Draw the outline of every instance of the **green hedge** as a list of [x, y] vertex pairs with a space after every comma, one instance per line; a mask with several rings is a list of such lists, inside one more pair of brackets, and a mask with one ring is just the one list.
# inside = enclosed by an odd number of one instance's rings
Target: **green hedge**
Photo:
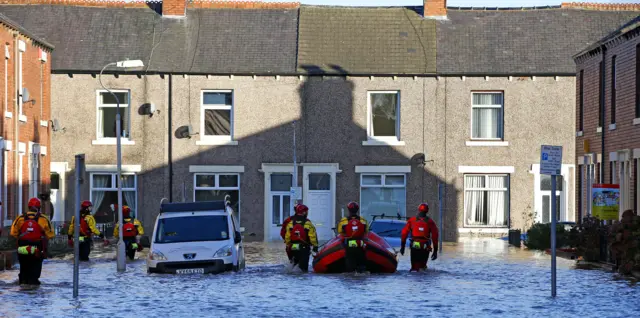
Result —
[[[551, 232], [551, 224], [536, 223], [528, 230], [527, 234], [527, 238], [524, 244], [528, 249], [537, 250], [545, 250], [551, 248], [551, 240], [550, 236]], [[565, 231], [564, 226], [557, 226], [556, 231], [556, 247], [559, 248], [565, 246], [568, 242], [568, 232]]]

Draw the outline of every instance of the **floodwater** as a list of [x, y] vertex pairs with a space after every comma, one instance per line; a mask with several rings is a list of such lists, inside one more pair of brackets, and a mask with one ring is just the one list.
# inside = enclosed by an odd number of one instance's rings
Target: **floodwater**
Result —
[[126, 273], [117, 273], [113, 250], [95, 251], [93, 260], [80, 266], [80, 294], [77, 300], [72, 299], [72, 262], [71, 258], [46, 260], [41, 278], [42, 285], [34, 290], [26, 290], [16, 284], [18, 270], [0, 272], [0, 317], [54, 317], [73, 316], [148, 317], [209, 317], [214, 316], [237, 317], [317, 317], [340, 316], [367, 317], [600, 317], [637, 317], [640, 310], [640, 285], [631, 280], [618, 278], [613, 274], [598, 270], [581, 270], [573, 268], [575, 262], [558, 258], [558, 298], [550, 298], [550, 258], [546, 255], [507, 246], [506, 242], [496, 239], [474, 239], [448, 245], [426, 273], [409, 273], [408, 254], [401, 258], [398, 272], [394, 274], [357, 276], [353, 274], [324, 275], [320, 274], [288, 272], [284, 267], [285, 258], [282, 244], [249, 243], [246, 248], [247, 268], [244, 272], [213, 275], [185, 275], [147, 274], [143, 252], [138, 259], [128, 263]]

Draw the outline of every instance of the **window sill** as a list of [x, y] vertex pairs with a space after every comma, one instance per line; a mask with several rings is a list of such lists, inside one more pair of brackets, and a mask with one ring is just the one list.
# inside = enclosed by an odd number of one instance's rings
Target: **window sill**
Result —
[[40, 124], [42, 127], [48, 127], [48, 121], [42, 120], [41, 119]]
[[601, 133], [602, 131], [602, 127], [597, 127], [596, 131], [597, 133]]
[[507, 141], [466, 141], [466, 146], [479, 146], [498, 147], [504, 147], [509, 146], [509, 142]]
[[[114, 137], [109, 139], [102, 139], [92, 140], [92, 145], [117, 145], [117, 141]], [[121, 138], [121, 145], [135, 145], [135, 141], [123, 138]]]
[[13, 118], [13, 114], [10, 112], [6, 111], [5, 113], [5, 117], [8, 118]]
[[640, 125], [640, 118], [635, 118], [633, 121], [633, 125]]
[[611, 130], [615, 130], [616, 128], [616, 124], [614, 123], [615, 124], [610, 124], [609, 127], [610, 132]]
[[27, 116], [25, 115], [19, 115], [19, 121], [24, 122], [26, 123], [27, 121]]
[[368, 139], [370, 140], [363, 141], [362, 144], [364, 146], [404, 146], [406, 145], [404, 141], [394, 140], [384, 140]]
[[480, 233], [499, 234], [508, 234], [509, 230], [509, 228], [505, 227], [465, 227], [463, 228], [458, 228], [458, 233]]
[[236, 146], [238, 145], [238, 141], [230, 140], [198, 140], [197, 142], [196, 140], [196, 145], [201, 146]]

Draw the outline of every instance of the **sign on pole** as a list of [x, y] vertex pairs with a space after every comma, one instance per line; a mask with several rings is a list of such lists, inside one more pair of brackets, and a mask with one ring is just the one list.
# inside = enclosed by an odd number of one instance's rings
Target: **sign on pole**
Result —
[[562, 161], [562, 146], [553, 146], [543, 145], [541, 151], [540, 170], [540, 174], [549, 175], [561, 175]]
[[592, 189], [592, 216], [602, 220], [619, 220], [619, 210], [620, 198], [619, 185], [613, 184], [593, 184]]
[[302, 200], [302, 187], [291, 187], [290, 190], [290, 192], [292, 200]]
[[[562, 161], [562, 146], [555, 146], [543, 145], [541, 148], [540, 174], [551, 175], [551, 189], [552, 197], [555, 197], [556, 189], [557, 175], [561, 175]], [[551, 281], [552, 297], [556, 297], [556, 228], [558, 208], [557, 204], [557, 200], [553, 199], [551, 201], [551, 227], [550, 231], [551, 247]]]

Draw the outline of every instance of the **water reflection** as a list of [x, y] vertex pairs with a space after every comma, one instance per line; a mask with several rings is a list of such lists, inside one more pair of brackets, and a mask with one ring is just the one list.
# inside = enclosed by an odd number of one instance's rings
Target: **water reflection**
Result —
[[358, 308], [358, 315], [394, 317], [419, 316], [453, 317], [464, 316], [484, 317], [501, 316], [613, 317], [636, 316], [640, 309], [640, 287], [603, 271], [574, 269], [573, 261], [558, 259], [558, 299], [550, 299], [549, 257], [541, 253], [534, 253], [507, 246], [504, 241], [492, 239], [482, 240], [463, 240], [453, 245], [446, 245], [439, 259], [431, 264], [428, 273], [409, 273], [408, 255], [402, 257], [397, 274], [356, 276], [352, 274], [329, 275], [289, 273], [284, 266], [286, 258], [282, 244], [251, 243], [246, 246], [247, 270], [243, 273], [227, 273], [219, 275], [178, 276], [146, 273], [143, 253], [127, 265], [127, 273], [116, 273], [114, 247], [96, 249], [92, 261], [81, 265], [80, 299], [72, 300], [72, 267], [71, 256], [46, 261], [42, 277], [43, 285], [35, 290], [26, 290], [16, 285], [17, 271], [0, 272], [0, 316], [54, 316], [91, 314], [117, 316], [188, 316], [193, 317], [223, 315], [237, 317], [303, 315], [326, 317]]

